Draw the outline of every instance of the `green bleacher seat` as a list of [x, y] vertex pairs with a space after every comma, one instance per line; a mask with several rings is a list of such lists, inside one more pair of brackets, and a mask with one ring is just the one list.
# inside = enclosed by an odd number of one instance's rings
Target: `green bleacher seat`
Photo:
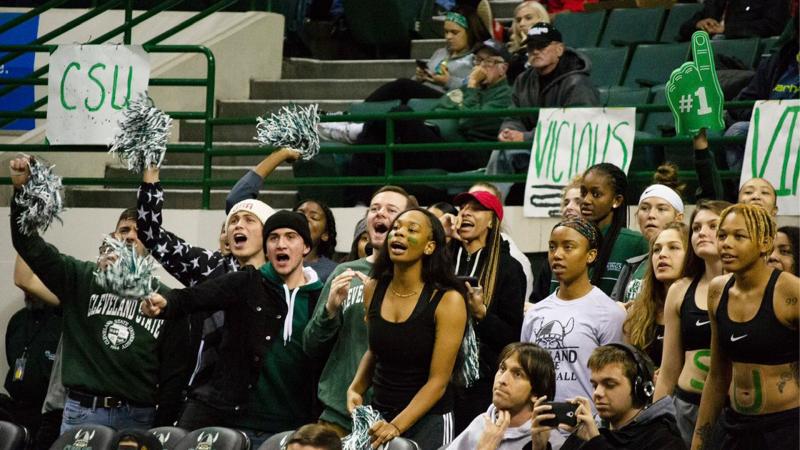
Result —
[[760, 39], [759, 54], [764, 55], [770, 55], [778, 50], [776, 45], [780, 37], [778, 36], [771, 37], [765, 38]]
[[703, 3], [675, 3], [670, 9], [660, 37], [660, 42], [674, 42], [678, 41], [678, 36], [680, 28], [688, 19], [703, 8]]
[[408, 106], [415, 111], [420, 112], [426, 112], [430, 111], [439, 103], [439, 99], [414, 98], [408, 100]]
[[568, 46], [573, 48], [584, 47], [593, 47], [597, 45], [601, 34], [605, 18], [606, 11], [598, 11], [594, 12], [574, 13], [562, 13], [555, 16], [554, 21], [554, 27], [561, 32], [564, 43]]
[[621, 83], [629, 51], [628, 47], [616, 47], [612, 48], [595, 47], [591, 48], [582, 48], [576, 49], [590, 59], [592, 66], [590, 77], [595, 86], [617, 86]]
[[[646, 114], [641, 130], [654, 136], [662, 136], [664, 132], [674, 128], [674, 119], [671, 112], [668, 111], [664, 112], [651, 112]], [[665, 86], [660, 85], [651, 88], [652, 97], [651, 104], [666, 105]]]
[[391, 109], [400, 105], [400, 100], [388, 100], [390, 101], [370, 102], [358, 102], [352, 103], [348, 109], [349, 113], [354, 114], [384, 113]]
[[[602, 105], [610, 107], [631, 107], [647, 103], [650, 96], [650, 89], [646, 88], [633, 88], [616, 86], [609, 89], [604, 104]], [[636, 113], [636, 129], [642, 126], [644, 119], [644, 113]]]
[[689, 43], [677, 43], [675, 44], [645, 44], [637, 46], [633, 54], [622, 85], [630, 87], [653, 86], [666, 83], [672, 71], [686, 61], [689, 53]]
[[659, 37], [666, 12], [663, 7], [655, 8], [622, 8], [611, 10], [605, 28], [601, 37], [599, 46], [604, 47], [619, 45], [626, 45], [639, 42], [657, 42]]
[[742, 62], [746, 68], [752, 68], [759, 54], [759, 38], [751, 38], [749, 39], [735, 39], [711, 40], [711, 42], [715, 55], [723, 55], [735, 58]]

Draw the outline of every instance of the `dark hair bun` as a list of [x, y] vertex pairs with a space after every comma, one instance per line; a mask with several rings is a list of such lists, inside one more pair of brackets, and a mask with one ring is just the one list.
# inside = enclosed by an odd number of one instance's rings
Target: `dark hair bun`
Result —
[[675, 190], [682, 198], [686, 185], [686, 184], [679, 181], [679, 168], [677, 164], [667, 161], [659, 166], [653, 175], [653, 184], [661, 184], [669, 187]]

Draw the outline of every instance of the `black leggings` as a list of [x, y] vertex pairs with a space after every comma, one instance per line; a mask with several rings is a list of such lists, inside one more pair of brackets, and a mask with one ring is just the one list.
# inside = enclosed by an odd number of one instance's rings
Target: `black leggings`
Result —
[[381, 86], [369, 95], [365, 100], [367, 102], [374, 102], [396, 100], [400, 100], [402, 104], [406, 104], [411, 98], [438, 98], [442, 96], [442, 92], [417, 81], [406, 78], [401, 78], [385, 84]]

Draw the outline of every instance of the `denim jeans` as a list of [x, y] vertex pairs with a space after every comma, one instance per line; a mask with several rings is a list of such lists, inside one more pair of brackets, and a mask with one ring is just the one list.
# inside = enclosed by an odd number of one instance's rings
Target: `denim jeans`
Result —
[[127, 405], [117, 408], [87, 407], [81, 406], [79, 402], [68, 397], [66, 398], [60, 434], [85, 424], [97, 424], [109, 426], [117, 430], [132, 428], [137, 429], [148, 429], [152, 427], [155, 414], [155, 407], [138, 407]]

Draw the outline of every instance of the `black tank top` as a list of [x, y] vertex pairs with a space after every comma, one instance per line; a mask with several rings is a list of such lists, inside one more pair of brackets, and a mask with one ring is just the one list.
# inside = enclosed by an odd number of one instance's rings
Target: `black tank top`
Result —
[[[433, 353], [436, 329], [435, 312], [444, 292], [440, 290], [434, 293], [432, 287], [425, 285], [413, 311], [406, 321], [399, 323], [389, 322], [382, 318], [380, 311], [389, 282], [383, 279], [376, 287], [368, 312], [369, 324], [368, 328], [369, 346], [375, 357], [376, 361], [373, 377], [373, 404], [387, 420], [391, 420], [405, 408], [428, 380]], [[449, 385], [444, 395], [431, 409], [428, 414], [444, 414], [453, 410], [451, 394]]]
[[781, 272], [775, 269], [768, 282], [759, 308], [754, 318], [746, 322], [734, 322], [729, 318], [728, 309], [728, 295], [730, 287], [735, 283], [735, 277], [731, 277], [723, 291], [716, 314], [718, 325], [720, 345], [732, 361], [751, 364], [776, 365], [798, 361], [800, 339], [798, 339], [798, 331], [789, 329], [777, 320], [773, 308], [773, 299], [774, 289]]
[[681, 339], [684, 351], [690, 351], [710, 348], [711, 332], [710, 325], [710, 321], [707, 310], [700, 309], [696, 304], [695, 298], [696, 290], [702, 275], [698, 275], [691, 283], [685, 294], [680, 310], [680, 317]]
[[648, 344], [644, 350], [647, 355], [651, 358], [656, 367], [660, 368], [663, 350], [663, 343], [665, 327], [663, 324], [655, 324], [654, 339]]

